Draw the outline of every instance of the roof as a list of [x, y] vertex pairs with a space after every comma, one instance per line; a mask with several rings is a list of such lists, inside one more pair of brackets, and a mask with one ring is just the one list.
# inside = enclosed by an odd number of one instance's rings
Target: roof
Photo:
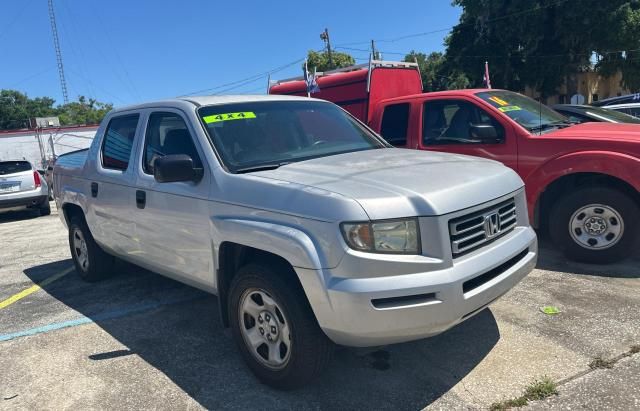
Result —
[[633, 94], [624, 95], [620, 96], [616, 96], [594, 102], [593, 101], [592, 105], [597, 106], [606, 106], [622, 104], [631, 104], [640, 103], [640, 93], [635, 93]]
[[[281, 95], [224, 95], [220, 96], [187, 96], [178, 98], [154, 101], [129, 106], [117, 107], [114, 111], [121, 111], [157, 107], [167, 107], [183, 105], [187, 102], [197, 106], [225, 104], [270, 101], [293, 101], [297, 100], [304, 101], [309, 101], [310, 99], [306, 97], [301, 97]], [[315, 98], [310, 100], [321, 101]]]
[[470, 96], [480, 92], [501, 91], [506, 91], [501, 89], [457, 89], [455, 90], [450, 90], [431, 92], [417, 93], [417, 94], [402, 96], [386, 99], [384, 100], [389, 102], [396, 101], [404, 101], [404, 100], [422, 97], [426, 95], [434, 97], [441, 97], [454, 96], [465, 95]]

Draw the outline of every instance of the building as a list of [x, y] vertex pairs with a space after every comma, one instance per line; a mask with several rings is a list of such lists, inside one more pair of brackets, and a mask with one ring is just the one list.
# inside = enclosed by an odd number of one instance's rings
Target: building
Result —
[[0, 161], [15, 160], [26, 160], [30, 162], [37, 168], [44, 168], [49, 161], [59, 155], [76, 150], [88, 148], [91, 144], [98, 128], [97, 124], [87, 126], [75, 126], [38, 129], [28, 129], [0, 131]]
[[[543, 103], [549, 105], [571, 103], [571, 97], [576, 94], [581, 95], [584, 99], [583, 104], [589, 104], [595, 101], [601, 100], [606, 98], [624, 95], [633, 93], [631, 91], [622, 87], [622, 77], [621, 73], [606, 78], [601, 76], [596, 72], [583, 72], [575, 75], [575, 87], [573, 87], [577, 92], [573, 93], [569, 93], [567, 83], [563, 84], [559, 89], [557, 95], [551, 96], [543, 99]], [[524, 94], [535, 99], [539, 99], [539, 93], [531, 87], [526, 87]]]

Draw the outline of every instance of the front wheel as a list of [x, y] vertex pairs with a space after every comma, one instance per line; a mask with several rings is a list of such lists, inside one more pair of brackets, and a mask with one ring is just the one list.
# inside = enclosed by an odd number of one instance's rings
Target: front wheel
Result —
[[551, 237], [555, 244], [570, 258], [577, 261], [592, 263], [607, 263], [617, 261], [628, 257], [633, 251], [638, 241], [640, 226], [638, 220], [640, 210], [637, 203], [628, 196], [619, 190], [603, 187], [585, 187], [574, 191], [560, 198], [552, 208], [549, 223]]
[[291, 269], [286, 267], [251, 264], [240, 269], [231, 285], [229, 303], [230, 324], [233, 336], [245, 361], [253, 373], [264, 383], [278, 389], [294, 389], [302, 386], [319, 375], [329, 361], [333, 350], [333, 344], [320, 329], [304, 294], [291, 279], [286, 271]]

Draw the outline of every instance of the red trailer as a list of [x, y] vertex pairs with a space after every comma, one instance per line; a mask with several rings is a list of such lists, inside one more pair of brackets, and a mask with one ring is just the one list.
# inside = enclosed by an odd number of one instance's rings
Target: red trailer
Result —
[[[374, 108], [380, 100], [423, 92], [419, 69], [416, 63], [377, 61], [373, 60], [369, 63], [331, 71], [317, 73], [320, 92], [314, 93], [311, 97], [327, 100], [339, 105], [361, 120], [367, 123], [371, 120]], [[306, 84], [302, 77], [298, 77], [279, 81], [270, 87], [269, 94], [307, 96]]]

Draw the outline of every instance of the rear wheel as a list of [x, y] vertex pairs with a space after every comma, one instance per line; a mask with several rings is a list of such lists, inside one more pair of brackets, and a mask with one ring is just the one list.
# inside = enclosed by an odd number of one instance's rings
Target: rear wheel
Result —
[[76, 215], [71, 218], [69, 226], [69, 241], [72, 258], [77, 272], [82, 279], [89, 282], [94, 282], [102, 279], [108, 276], [112, 271], [115, 259], [100, 248], [93, 238], [85, 221], [81, 216]]
[[250, 264], [240, 269], [231, 285], [229, 303], [230, 323], [233, 336], [245, 361], [251, 370], [263, 383], [279, 389], [293, 389], [303, 386], [320, 374], [330, 360], [333, 349], [333, 345], [320, 328], [304, 294], [284, 271], [290, 269], [283, 267], [272, 268], [265, 265]]
[[577, 190], [559, 199], [551, 211], [549, 223], [551, 237], [556, 245], [563, 250], [568, 257], [574, 260], [592, 263], [607, 263], [617, 261], [629, 256], [633, 251], [638, 241], [640, 227], [638, 223], [639, 207], [630, 197], [618, 190], [604, 187], [586, 187]]

